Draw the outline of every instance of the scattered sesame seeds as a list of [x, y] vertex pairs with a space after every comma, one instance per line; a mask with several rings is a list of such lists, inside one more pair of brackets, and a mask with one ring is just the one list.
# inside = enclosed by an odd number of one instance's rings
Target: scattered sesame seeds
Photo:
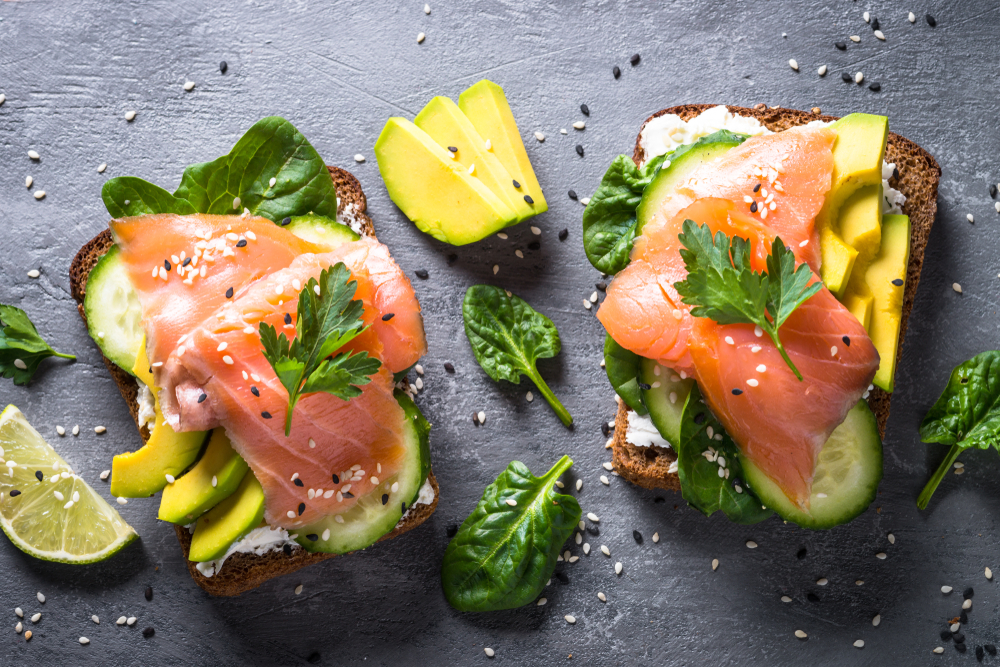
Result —
[[925, 19], [928, 25], [932, 27], [936, 27], [937, 23], [936, 24], [936, 19], [931, 15], [926, 13], [925, 18]]
[[986, 567], [984, 572], [985, 576], [988, 580], [992, 580], [993, 576], [993, 573], [990, 567]]
[[34, 150], [29, 150], [27, 154], [28, 154], [29, 158], [36, 161], [41, 159], [39, 153]]
[[973, 223], [974, 223], [974, 215], [971, 213], [970, 213], [966, 215], [968, 222]]
[[965, 599], [962, 605], [962, 609], [967, 610], [971, 609], [973, 603], [972, 599]]
[[6, 100], [6, 96], [4, 94], [0, 94], [0, 106], [2, 106]]
[[634, 54], [630, 57], [630, 63], [632, 66], [636, 66], [640, 61], [640, 56], [638, 53]]
[[751, 378], [746, 381], [748, 386], [755, 387], [757, 387], [759, 384], [758, 380]]
[[425, 33], [421, 32], [417, 34], [417, 44], [422, 43], [425, 39]]
[[295, 587], [294, 592], [295, 595], [299, 595], [303, 592], [303, 586], [304, 585], [300, 584]]
[[484, 648], [484, 652], [487, 657], [493, 658], [495, 654], [495, 650], [489, 647], [485, 647], [487, 648]]
[[547, 602], [547, 598], [543, 597], [542, 597], [537, 600], [536, 605], [537, 606], [544, 606]]
[[545, 136], [542, 132], [538, 131], [535, 131], [534, 134], [535, 137], [538, 142], [544, 142], [545, 140]]
[[860, 83], [864, 80], [864, 76], [863, 73], [859, 71], [855, 74], [854, 79], [855, 83], [861, 84]]
[[27, 175], [25, 180], [25, 184], [27, 188], [31, 188], [31, 187], [33, 183], [33, 177], [29, 175]]
[[886, 559], [886, 554], [883, 552], [879, 552], [874, 556], [878, 559], [882, 560]]
[[864, 640], [859, 639], [855, 641], [853, 645], [857, 648], [861, 649], [862, 648], [863, 648], [865, 644]]
[[168, 484], [173, 484], [176, 480], [174, 476], [168, 473], [166, 475], [165, 473], [165, 478]]
[[758, 547], [758, 544], [754, 541], [749, 539], [746, 543], [746, 547], [750, 549], [754, 549]]
[[783, 603], [788, 603], [792, 602], [792, 598], [786, 595], [785, 595], [780, 598]]
[[195, 82], [191, 81], [186, 81], [183, 86], [184, 90], [188, 92], [189, 92], [195, 88]]
[[945, 585], [946, 586], [942, 586], [940, 590], [944, 594], [949, 594], [953, 591], [953, 587]]
[[127, 122], [131, 122], [135, 119], [136, 115], [137, 112], [133, 110], [130, 110], [125, 113], [124, 117]]
[[41, 616], [42, 616], [40, 612], [38, 612], [31, 616], [30, 621], [31, 619], [31, 622], [36, 624], [41, 620]]
[[120, 505], [125, 505], [129, 502], [126, 498], [122, 497], [118, 497], [117, 499], [116, 497], [116, 502]]
[[963, 292], [962, 287], [959, 283], [955, 282], [954, 284], [953, 282], [952, 288], [955, 292], [960, 294]]
[[884, 34], [881, 30], [877, 29], [875, 30], [874, 31], [874, 36], [878, 39], [882, 41], [886, 39]]
[[584, 157], [584, 149], [582, 145], [578, 144], [577, 144], [575, 148], [576, 152], [580, 157]]
[[817, 580], [815, 583], [820, 586], [825, 586], [829, 583], [827, 578], [824, 577]]
[[620, 78], [621, 74], [621, 70], [620, 69], [617, 65], [613, 67], [613, 75], [615, 79], [616, 79]]
[[860, 36], [854, 35], [849, 37], [850, 40], [856, 43], [860, 42], [861, 40]]
[[568, 614], [564, 616], [564, 618], [568, 624], [575, 624], [577, 619], [573, 616]]
[[797, 638], [801, 639], [805, 639], [808, 637], [807, 633], [801, 630], [795, 630], [794, 634]]
[[46, 197], [46, 190], [38, 190], [33, 193], [33, 196], [36, 200], [40, 200]]
[[429, 5], [430, 4], [425, 4], [423, 10], [426, 15], [428, 15], [431, 13], [431, 9]]
[[576, 483], [576, 490], [578, 491], [582, 490], [583, 483], [583, 479], [578, 479]]
[[600, 519], [597, 515], [589, 511], [586, 515], [588, 519], [594, 523], [599, 523]]
[[796, 60], [794, 59], [789, 59], [788, 63], [791, 69], [795, 71], [799, 71], [799, 66]]
[[620, 575], [622, 573], [623, 567], [622, 563], [620, 562], [616, 562], [615, 567], [614, 567], [616, 575]]

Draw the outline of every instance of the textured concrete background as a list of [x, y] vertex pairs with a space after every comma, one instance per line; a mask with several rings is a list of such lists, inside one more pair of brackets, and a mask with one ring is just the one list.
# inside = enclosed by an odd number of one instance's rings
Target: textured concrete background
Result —
[[[293, 121], [330, 163], [351, 169], [365, 188], [376, 229], [405, 270], [428, 269], [431, 278], [414, 282], [425, 311], [430, 348], [421, 407], [434, 424], [431, 451], [443, 498], [433, 519], [403, 538], [281, 578], [237, 599], [211, 599], [190, 581], [171, 527], [155, 520], [157, 500], [134, 500], [120, 510], [143, 539], [108, 563], [78, 568], [34, 561], [0, 538], [0, 664], [300, 665], [315, 651], [327, 665], [480, 664], [484, 645], [496, 649], [496, 664], [815, 665], [955, 664], [975, 660], [946, 643], [944, 656], [932, 655], [945, 620], [960, 613], [960, 595], [941, 596], [940, 585], [975, 586], [975, 603], [966, 631], [968, 646], [1000, 640], [995, 621], [1000, 594], [982, 573], [989, 564], [999, 573], [997, 455], [985, 451], [965, 455], [967, 475], [946, 477], [928, 511], [918, 512], [914, 499], [945, 450], [918, 442], [917, 426], [956, 363], [996, 344], [998, 220], [986, 187], [999, 180], [997, 118], [1000, 9], [994, 2], [712, 2], [434, 2], [427, 17], [422, 2], [122, 2], [21, 0], [0, 6], [0, 219], [0, 300], [24, 308], [55, 347], [80, 355], [75, 365], [49, 361], [27, 389], [0, 379], [0, 404], [15, 403], [85, 478], [107, 495], [99, 476], [114, 454], [136, 448], [139, 437], [69, 297], [67, 268], [77, 249], [106, 225], [99, 189], [108, 177], [136, 174], [173, 190], [185, 165], [219, 156], [258, 118], [277, 113]], [[614, 154], [629, 152], [642, 119], [662, 107], [691, 101], [886, 113], [893, 129], [929, 149], [943, 168], [938, 214], [900, 366], [885, 450], [886, 475], [874, 507], [849, 525], [816, 534], [773, 520], [750, 528], [699, 515], [674, 494], [644, 491], [613, 477], [609, 488], [597, 481], [607, 459], [599, 424], [613, 415], [612, 392], [600, 368], [602, 329], [582, 303], [599, 279], [581, 251], [580, 207], [565, 192], [591, 193]], [[412, 116], [435, 94], [452, 96], [485, 76], [505, 87], [551, 209], [539, 218], [541, 250], [531, 250], [528, 224], [469, 247], [453, 249], [419, 233], [388, 200], [371, 149], [387, 116]], [[565, 452], [575, 458], [582, 507], [602, 516], [593, 554], [566, 568], [570, 583], [550, 586], [547, 606], [480, 615], [453, 612], [441, 595], [438, 570], [449, 525], [461, 523], [489, 481], [515, 457], [540, 474]], [[562, 334], [563, 354], [540, 366], [578, 423], [567, 431], [542, 401], [525, 402], [526, 385], [493, 384], [477, 366], [463, 334], [459, 305], [467, 285], [492, 282], [520, 294], [553, 319]], [[44, 614], [29, 644], [13, 632], [15, 605]], [[840, 80], [841, 71], [858, 72], [883, 85], [880, 94]], [[860, 16], [869, 9], [888, 38], [879, 43]], [[592, 110], [585, 132], [571, 130], [582, 102]], [[23, 184], [29, 173], [48, 196], [37, 202]], [[55, 425], [81, 425], [81, 436], [58, 438]], [[139, 617], [135, 629], [113, 625], [122, 613]], [[486, 410], [486, 426], [472, 427], [472, 411]], [[832, 44], [860, 34], [844, 53]], [[154, 626], [156, 637], [144, 641], [139, 629]], [[549, 136], [543, 145], [529, 138], [536, 129]], [[611, 560], [595, 549], [607, 543]]]

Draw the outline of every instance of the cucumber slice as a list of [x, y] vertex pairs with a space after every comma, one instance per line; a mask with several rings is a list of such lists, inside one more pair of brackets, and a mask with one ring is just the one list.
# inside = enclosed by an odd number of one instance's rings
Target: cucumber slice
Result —
[[293, 216], [286, 229], [302, 239], [324, 247], [329, 251], [345, 243], [357, 240], [361, 237], [347, 226], [327, 217], [313, 214], [301, 216]]
[[[404, 411], [407, 433], [408, 459], [397, 475], [382, 480], [376, 490], [359, 499], [356, 505], [343, 514], [327, 517], [296, 531], [298, 542], [308, 551], [341, 554], [361, 549], [371, 545], [397, 525], [404, 513], [403, 504], [408, 507], [417, 499], [420, 489], [427, 477], [430, 469], [429, 434], [430, 426], [420, 411], [405, 393], [396, 390], [395, 397]], [[400, 484], [396, 492], [389, 491], [394, 482]], [[335, 516], [343, 517], [344, 523], [336, 521]], [[388, 497], [383, 504], [383, 496]]]
[[864, 511], [875, 498], [883, 470], [882, 445], [875, 418], [865, 401], [861, 401], [849, 412], [844, 422], [835, 429], [821, 450], [813, 482], [809, 510], [803, 510], [790, 500], [779, 487], [746, 457], [740, 456], [747, 482], [765, 506], [772, 509], [784, 519], [808, 529], [825, 529], [848, 522]]
[[639, 380], [650, 389], [642, 389], [642, 397], [653, 423], [664, 439], [673, 444], [680, 443], [681, 424], [684, 407], [695, 381], [691, 378], [681, 379], [677, 372], [649, 359], [641, 358]]
[[622, 347], [608, 334], [604, 346], [604, 357], [606, 373], [611, 384], [620, 398], [633, 410], [641, 415], [647, 414], [647, 410], [643, 403], [638, 380], [640, 357], [634, 353]]
[[112, 246], [91, 271], [87, 280], [84, 307], [89, 334], [105, 356], [118, 366], [131, 374], [144, 334], [141, 307], [128, 275], [117, 246]]
[[639, 237], [643, 226], [659, 209], [663, 199], [672, 194], [678, 184], [686, 180], [694, 169], [706, 163], [713, 161], [732, 148], [739, 145], [749, 137], [745, 135], [736, 134], [727, 130], [721, 130], [702, 138], [692, 144], [681, 146], [668, 156], [669, 165], [660, 169], [652, 181], [645, 189], [636, 211], [637, 221], [635, 235]]

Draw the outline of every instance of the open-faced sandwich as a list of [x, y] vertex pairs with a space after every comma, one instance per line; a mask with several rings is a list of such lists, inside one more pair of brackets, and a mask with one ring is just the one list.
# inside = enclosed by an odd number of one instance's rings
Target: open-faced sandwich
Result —
[[83, 247], [71, 265], [72, 289], [82, 315], [138, 425], [145, 446], [113, 458], [111, 492], [121, 502], [162, 492], [158, 518], [173, 523], [194, 580], [211, 594], [234, 595], [313, 562], [366, 547], [423, 523], [437, 505], [437, 486], [429, 467], [428, 424], [416, 406], [404, 376], [426, 350], [422, 316], [410, 282], [375, 235], [359, 183], [346, 171], [328, 166], [289, 122], [272, 116], [255, 124], [225, 157], [187, 168], [174, 194], [134, 177], [107, 181], [101, 194], [112, 217], [109, 227]]
[[604, 364], [620, 402], [610, 443], [616, 472], [640, 486], [680, 490], [687, 502], [708, 515], [720, 509], [733, 521], [752, 524], [774, 513], [805, 528], [821, 529], [849, 521], [870, 506], [882, 475], [882, 445], [897, 361], [935, 213], [939, 167], [919, 146], [889, 131], [887, 117], [857, 113], [840, 118], [779, 108], [689, 105], [659, 111], [644, 122], [632, 156], [617, 157], [583, 213], [584, 247], [595, 268], [613, 277], [597, 315], [607, 332]]

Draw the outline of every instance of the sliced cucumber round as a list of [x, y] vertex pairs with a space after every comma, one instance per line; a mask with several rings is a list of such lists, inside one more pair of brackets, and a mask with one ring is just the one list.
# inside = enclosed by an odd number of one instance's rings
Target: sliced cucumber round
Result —
[[816, 467], [808, 510], [803, 510], [786, 496], [780, 487], [744, 456], [740, 457], [747, 483], [764, 505], [773, 510], [784, 519], [808, 529], [825, 529], [848, 522], [864, 511], [875, 498], [883, 470], [882, 444], [875, 418], [865, 401], [860, 402], [849, 411], [844, 422], [835, 429], [821, 450]]
[[673, 444], [679, 443], [682, 415], [687, 398], [696, 382], [690, 378], [682, 379], [677, 372], [649, 359], [641, 358], [639, 378], [644, 387], [642, 391], [643, 402], [647, 409], [651, 420], [665, 440]]
[[312, 214], [300, 216], [293, 216], [286, 229], [302, 239], [324, 247], [329, 251], [345, 243], [357, 240], [361, 237], [347, 226], [328, 217]]
[[84, 306], [89, 334], [99, 347], [104, 355], [119, 367], [131, 374], [144, 335], [141, 306], [131, 283], [118, 246], [114, 245], [98, 262], [88, 276]]
[[[361, 549], [371, 545], [397, 525], [406, 510], [417, 498], [430, 469], [429, 437], [430, 425], [416, 406], [405, 393], [398, 391], [394, 395], [403, 409], [407, 438], [407, 460], [395, 476], [382, 479], [375, 490], [358, 499], [357, 503], [348, 511], [338, 515], [328, 516], [295, 532], [299, 544], [309, 551], [341, 554]], [[394, 483], [400, 484], [395, 492], [389, 492]], [[343, 522], [336, 521], [338, 516], [342, 518]]]

